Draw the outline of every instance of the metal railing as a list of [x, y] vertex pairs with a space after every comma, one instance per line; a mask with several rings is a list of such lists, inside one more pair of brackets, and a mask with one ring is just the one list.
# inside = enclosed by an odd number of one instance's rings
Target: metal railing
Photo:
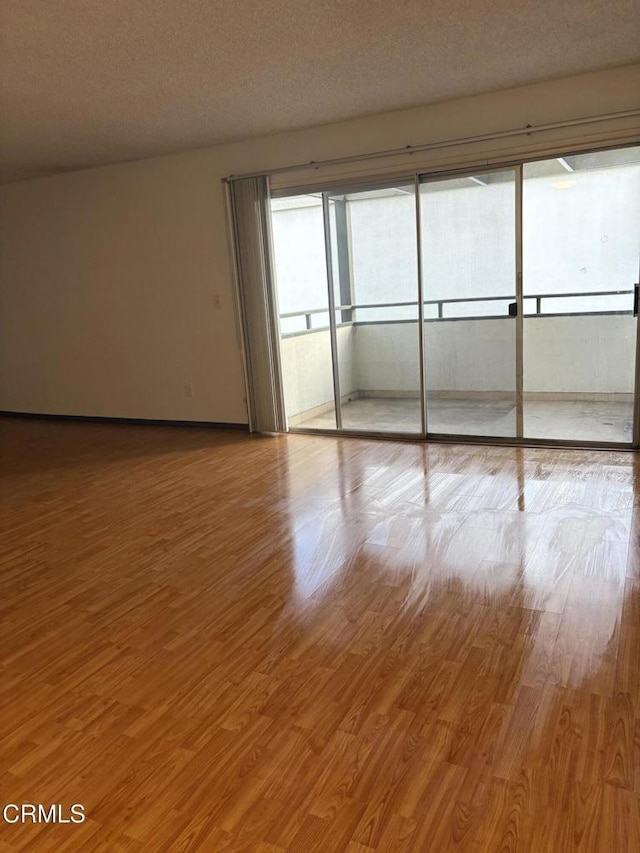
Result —
[[[514, 318], [513, 308], [515, 296], [481, 296], [473, 297], [431, 300], [424, 300], [424, 306], [437, 306], [437, 317], [425, 317], [425, 322], [506, 319]], [[535, 300], [535, 311], [524, 311], [523, 317], [557, 317], [599, 315], [629, 315], [634, 313], [633, 309], [623, 310], [581, 310], [573, 312], [543, 311], [543, 300], [594, 297], [629, 296], [634, 295], [634, 288], [619, 290], [558, 293], [528, 294], [523, 296], [523, 303], [529, 303]], [[412, 307], [417, 309], [419, 303], [415, 301], [341, 305], [335, 305], [335, 312], [351, 312], [351, 319], [338, 322], [339, 326], [358, 325], [413, 323], [419, 322], [417, 318], [363, 319], [357, 319], [357, 311], [376, 309]], [[457, 304], [480, 303], [507, 302], [506, 313], [445, 316], [445, 307]], [[280, 313], [280, 320], [305, 317], [305, 328], [288, 332], [282, 332], [283, 337], [305, 334], [328, 329], [330, 325], [312, 326], [312, 316], [321, 314], [329, 315], [328, 307], [309, 309], [300, 311]]]

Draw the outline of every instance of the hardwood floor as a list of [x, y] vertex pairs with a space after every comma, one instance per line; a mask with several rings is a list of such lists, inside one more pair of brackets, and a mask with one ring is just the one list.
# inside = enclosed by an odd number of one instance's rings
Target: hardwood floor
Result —
[[260, 438], [232, 432], [1, 419], [1, 690], [1, 803], [84, 804], [87, 820], [79, 825], [0, 823], [0, 851], [234, 851], [324, 853], [491, 851], [627, 853], [640, 850], [640, 473], [638, 456], [628, 453], [409, 444], [307, 436]]

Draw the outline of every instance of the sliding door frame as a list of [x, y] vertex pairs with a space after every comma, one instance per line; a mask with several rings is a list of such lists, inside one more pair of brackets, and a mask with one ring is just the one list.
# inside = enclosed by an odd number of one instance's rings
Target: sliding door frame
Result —
[[[511, 436], [502, 436], [462, 433], [426, 432], [426, 439], [437, 441], [453, 441], [463, 443], [470, 439], [486, 444], [500, 443], [513, 444], [523, 437], [523, 360], [522, 355], [518, 359], [519, 343], [523, 338], [522, 237], [522, 165], [509, 164], [481, 169], [457, 169], [447, 174], [438, 173], [433, 175], [417, 172], [416, 181], [418, 186], [456, 178], [472, 177], [479, 174], [506, 172], [513, 174], [514, 198], [515, 235], [514, 252], [514, 277], [512, 294], [508, 297], [514, 299], [516, 304], [516, 315], [513, 319], [514, 323], [514, 348], [513, 353], [514, 375], [514, 390], [513, 397], [516, 414], [515, 434]], [[429, 402], [425, 384], [424, 405], [428, 419]], [[419, 243], [421, 249], [421, 233], [419, 229]], [[424, 330], [424, 324], [420, 327]]]
[[341, 389], [340, 385], [338, 345], [336, 319], [336, 313], [331, 240], [329, 194], [323, 191], [322, 196], [323, 222], [328, 300], [330, 338], [331, 344], [334, 399], [336, 427], [339, 432], [343, 430]]
[[[336, 429], [318, 429], [299, 427], [287, 427], [287, 431], [302, 434], [344, 436], [396, 440], [423, 440], [442, 443], [529, 447], [542, 447], [608, 449], [632, 451], [640, 449], [640, 311], [636, 317], [636, 342], [632, 440], [628, 442], [524, 438], [524, 303], [523, 280], [523, 171], [526, 164], [563, 157], [636, 147], [640, 144], [639, 139], [590, 148], [562, 149], [554, 153], [462, 166], [444, 170], [403, 172], [396, 175], [371, 176], [362, 180], [344, 179], [301, 187], [282, 188], [273, 194], [274, 198], [286, 197], [295, 192], [322, 193], [323, 218], [329, 304], [329, 326], [331, 342]], [[515, 288], [516, 313], [514, 366], [515, 374], [516, 435], [511, 437], [429, 432], [425, 366], [424, 325], [424, 270], [421, 232], [420, 185], [427, 182], [475, 175], [481, 170], [492, 172], [513, 170], [515, 177]], [[419, 344], [420, 369], [421, 433], [344, 429], [342, 422], [335, 297], [332, 260], [329, 198], [332, 194], [380, 189], [402, 185], [413, 185], [415, 198]]]
[[[635, 449], [640, 448], [640, 310], [636, 310], [636, 351], [634, 384], [633, 433], [632, 441]], [[640, 290], [640, 254], [639, 252], [638, 265], [638, 281], [633, 285], [637, 295]]]
[[[332, 189], [322, 189], [322, 198], [325, 258], [327, 270], [327, 280], [329, 315], [329, 327], [331, 343], [336, 430], [322, 430], [301, 427], [287, 428], [290, 432], [320, 434], [336, 434], [360, 437], [387, 438], [392, 439], [423, 440], [427, 438], [426, 428], [423, 344], [423, 327], [424, 303], [422, 287], [419, 193], [419, 174], [415, 173], [409, 177], [393, 180], [371, 181], [356, 187], [344, 182]], [[416, 219], [417, 300], [419, 333], [419, 354], [420, 432], [358, 430], [344, 427], [342, 415], [342, 406], [336, 313], [338, 309], [335, 302], [335, 283], [333, 271], [330, 200], [332, 196], [364, 191], [393, 188], [400, 185], [413, 186], [415, 195]]]
[[420, 403], [422, 436], [425, 440], [428, 436], [428, 415], [427, 406], [425, 352], [424, 339], [424, 275], [421, 226], [422, 222], [421, 211], [420, 186], [420, 176], [417, 172], [414, 178], [414, 190], [416, 214], [416, 245], [418, 300], [419, 348], [419, 357]]
[[515, 339], [516, 402], [516, 438], [522, 440], [524, 436], [524, 311], [523, 288], [523, 165], [519, 164], [515, 170], [515, 294], [516, 298]]

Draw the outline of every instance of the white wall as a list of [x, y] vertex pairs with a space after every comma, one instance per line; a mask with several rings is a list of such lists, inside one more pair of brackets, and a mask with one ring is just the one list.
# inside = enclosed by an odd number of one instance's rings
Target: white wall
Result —
[[[289, 417], [332, 403], [334, 395], [330, 334], [328, 330], [320, 330], [308, 334], [284, 338], [281, 345], [286, 413]], [[353, 344], [354, 326], [345, 326], [337, 329], [338, 351], [340, 370], [340, 392], [343, 397], [357, 389], [354, 366], [354, 358], [357, 351]]]
[[420, 394], [418, 323], [403, 323], [401, 324], [359, 325], [355, 327], [355, 379], [358, 391], [394, 391]]
[[[424, 107], [137, 162], [77, 172], [9, 185], [0, 190], [0, 406], [1, 410], [238, 422], [246, 420], [240, 350], [238, 346], [221, 177], [230, 174], [275, 168], [282, 165], [464, 136], [635, 108], [640, 84], [640, 66], [631, 66]], [[441, 168], [456, 162], [497, 158], [534, 148], [599, 144], [639, 135], [640, 127], [636, 118], [441, 151], [411, 158], [409, 168]], [[391, 160], [312, 170], [278, 177], [279, 185], [408, 166], [406, 159]], [[186, 382], [193, 383], [193, 398], [183, 394]], [[216, 293], [222, 299], [219, 311], [213, 306]]]
[[[0, 290], [0, 407], [7, 410], [86, 415], [244, 422], [246, 417], [242, 399], [242, 373], [233, 314], [219, 188], [206, 165], [195, 158], [170, 158], [78, 173], [5, 187], [3, 194], [1, 283]], [[222, 309], [216, 312], [212, 296], [222, 295]], [[184, 383], [192, 383], [193, 397], [185, 397]]]
[[309, 309], [324, 308], [328, 306], [327, 281], [322, 203], [317, 199], [311, 199], [315, 204], [277, 210], [272, 215], [274, 267], [276, 277], [280, 314]]
[[627, 315], [555, 317], [552, 318], [524, 318], [524, 389], [531, 392], [612, 393], [632, 394], [634, 386], [636, 319]]
[[[635, 318], [625, 315], [524, 318], [524, 387], [527, 392], [564, 393], [633, 393], [635, 342]], [[427, 389], [437, 391], [515, 391], [515, 321], [486, 319], [425, 323], [425, 356]], [[358, 390], [405, 391], [419, 388], [417, 324], [373, 324], [357, 326], [355, 330], [355, 383]]]

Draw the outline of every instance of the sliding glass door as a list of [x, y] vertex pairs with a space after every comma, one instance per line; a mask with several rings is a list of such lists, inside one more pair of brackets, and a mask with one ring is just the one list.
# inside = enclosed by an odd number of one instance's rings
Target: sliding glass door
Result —
[[640, 264], [640, 147], [632, 147], [452, 175], [416, 176], [398, 181], [272, 199], [274, 262], [280, 313], [283, 380], [289, 428], [385, 435], [486, 439], [499, 441], [588, 443], [628, 446], [640, 444], [640, 425], [636, 414], [638, 273]]
[[633, 426], [637, 320], [634, 314], [634, 285], [637, 281], [640, 256], [640, 147], [525, 163], [523, 193], [524, 277], [524, 433], [527, 438], [609, 442], [632, 442]]
[[427, 426], [431, 434], [515, 437], [517, 433], [516, 311], [516, 171], [510, 170], [476, 173], [449, 179], [425, 180], [420, 187], [420, 226], [424, 299], [424, 347]]
[[423, 435], [420, 354], [416, 213], [414, 183], [404, 186], [369, 187], [363, 190], [289, 197], [272, 201], [274, 263], [279, 301], [284, 394], [290, 427], [295, 428], [406, 435]]
[[282, 378], [288, 427], [335, 430], [337, 425], [334, 397], [334, 378], [331, 335], [329, 325], [329, 304], [322, 196], [318, 195], [298, 195], [280, 199], [271, 199], [273, 259], [276, 276], [280, 318]]
[[414, 186], [371, 188], [361, 191], [327, 195], [333, 288], [337, 331], [336, 357], [339, 376], [341, 421], [344, 430], [380, 433], [420, 434], [422, 430], [418, 312], [419, 305], [416, 242], [416, 215]]

